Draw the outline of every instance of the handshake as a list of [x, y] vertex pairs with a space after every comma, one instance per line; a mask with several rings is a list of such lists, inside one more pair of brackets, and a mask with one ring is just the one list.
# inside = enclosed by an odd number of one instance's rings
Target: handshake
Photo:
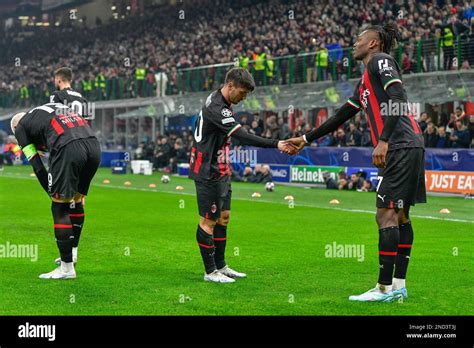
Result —
[[301, 137], [292, 138], [285, 140], [280, 140], [278, 143], [278, 149], [283, 153], [285, 153], [289, 155], [294, 155], [298, 153], [303, 149], [306, 144], [306, 142], [303, 137], [304, 136], [299, 136]]

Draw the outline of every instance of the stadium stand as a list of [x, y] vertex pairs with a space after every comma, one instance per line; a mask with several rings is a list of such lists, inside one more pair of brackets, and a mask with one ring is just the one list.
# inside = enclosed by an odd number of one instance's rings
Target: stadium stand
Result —
[[[0, 92], [0, 106], [31, 105], [47, 98], [52, 89], [51, 72], [59, 66], [71, 66], [76, 73], [76, 87], [92, 100], [142, 97], [213, 89], [221, 83], [227, 69], [212, 66], [216, 64], [237, 62], [251, 69], [258, 84], [284, 84], [359, 76], [361, 67], [350, 60], [350, 51], [357, 29], [367, 24], [396, 21], [402, 30], [402, 44], [396, 54], [404, 73], [459, 69], [469, 69], [474, 63], [474, 24], [473, 9], [468, 1], [365, 1], [353, 0], [349, 2], [327, 1], [264, 1], [255, 3], [250, 0], [224, 0], [214, 1], [200, 0], [176, 5], [149, 6], [141, 13], [94, 27], [87, 26], [85, 21], [65, 23], [57, 27], [20, 27], [17, 22], [7, 31], [0, 33]], [[22, 60], [21, 69], [11, 69], [12, 57], [18, 57]], [[186, 20], [180, 19], [181, 9]]]
[[[368, 24], [396, 21], [401, 29], [402, 41], [395, 54], [405, 74], [472, 68], [474, 64], [474, 10], [468, 1], [345, 1], [319, 1], [269, 0], [256, 3], [250, 0], [199, 0], [175, 5], [150, 5], [143, 12], [105, 24], [98, 21], [92, 26], [76, 21], [49, 27], [22, 27], [16, 22], [7, 30], [0, 32], [0, 107], [29, 106], [45, 102], [53, 90], [52, 71], [61, 66], [71, 66], [75, 73], [75, 88], [92, 101], [158, 96], [216, 89], [223, 80], [225, 73], [235, 63], [252, 71], [258, 85], [299, 83], [343, 79], [360, 76], [361, 66], [351, 60], [351, 48], [358, 29]], [[420, 126], [424, 129], [426, 147], [470, 147], [474, 134], [474, 117], [461, 109], [450, 115], [443, 115], [435, 125], [427, 114], [420, 119]], [[171, 131], [140, 143], [134, 153], [134, 159], [151, 159], [156, 169], [165, 168], [175, 172], [177, 164], [187, 162], [192, 138], [191, 132], [179, 133]], [[239, 114], [242, 124], [252, 133], [270, 138], [286, 138], [299, 135], [311, 128], [303, 117], [298, 118], [293, 130], [282, 119], [272, 116], [262, 119], [252, 114]], [[367, 122], [363, 115], [359, 115], [341, 128], [312, 146], [371, 146]], [[21, 58], [21, 65], [16, 69], [11, 69], [13, 56]]]

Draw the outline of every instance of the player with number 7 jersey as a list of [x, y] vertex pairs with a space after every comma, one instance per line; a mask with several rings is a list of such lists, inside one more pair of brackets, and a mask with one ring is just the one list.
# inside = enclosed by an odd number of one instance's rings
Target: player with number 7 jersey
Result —
[[372, 25], [364, 28], [355, 41], [353, 55], [356, 60], [362, 61], [365, 67], [363, 75], [356, 88], [352, 97], [330, 118], [320, 126], [298, 138], [288, 140], [301, 149], [307, 144], [333, 131], [353, 117], [360, 111], [364, 111], [367, 118], [374, 148], [372, 156], [374, 165], [379, 168], [376, 201], [376, 219], [379, 230], [379, 277], [376, 286], [363, 294], [350, 296], [348, 300], [367, 302], [389, 302], [399, 299], [403, 300], [408, 297], [405, 281], [414, 235], [409, 215], [411, 206], [426, 202], [424, 147], [423, 135], [410, 109], [406, 92], [403, 86], [401, 70], [397, 62], [390, 54], [396, 46], [400, 36], [396, 23], [388, 23], [384, 26]]
[[[83, 226], [85, 216], [83, 206], [84, 196], [88, 194], [90, 184], [99, 166], [101, 157], [100, 145], [91, 128], [86, 120], [72, 111], [68, 106], [58, 103], [48, 103], [24, 112], [14, 115], [11, 121], [11, 128], [24, 154], [33, 168], [37, 178], [43, 188], [51, 198], [55, 236], [60, 255], [59, 266], [51, 272], [39, 275], [44, 279], [64, 279], [77, 278], [74, 265], [77, 261], [77, 254], [79, 239]], [[40, 151], [49, 151], [49, 164], [46, 170], [40, 157]]]

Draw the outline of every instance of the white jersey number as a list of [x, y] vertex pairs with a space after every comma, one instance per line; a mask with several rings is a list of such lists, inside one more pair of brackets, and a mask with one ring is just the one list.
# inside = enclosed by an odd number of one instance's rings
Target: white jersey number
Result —
[[71, 103], [71, 109], [77, 114], [82, 117], [83, 115], [83, 107], [82, 103], [76, 100]]
[[194, 134], [195, 141], [199, 143], [202, 139], [202, 131], [203, 123], [202, 110], [199, 115], [199, 116], [196, 128]]

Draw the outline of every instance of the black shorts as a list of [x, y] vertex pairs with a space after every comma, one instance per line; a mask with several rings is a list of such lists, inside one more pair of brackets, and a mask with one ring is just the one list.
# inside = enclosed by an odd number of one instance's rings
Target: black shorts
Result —
[[400, 209], [414, 205], [417, 203], [426, 203], [425, 171], [424, 148], [404, 148], [387, 152], [386, 168], [379, 169], [378, 174], [377, 194], [376, 203], [376, 208], [389, 208]]
[[231, 209], [231, 196], [232, 194], [230, 178], [226, 177], [225, 179], [217, 181], [195, 181], [196, 190], [199, 213], [200, 216], [215, 221], [219, 219], [222, 211]]
[[90, 184], [100, 164], [101, 158], [101, 151], [99, 141], [95, 138], [86, 138], [72, 141], [63, 147], [56, 153], [52, 153], [49, 160], [48, 187], [50, 196], [56, 198], [72, 198], [77, 193], [87, 195]]

